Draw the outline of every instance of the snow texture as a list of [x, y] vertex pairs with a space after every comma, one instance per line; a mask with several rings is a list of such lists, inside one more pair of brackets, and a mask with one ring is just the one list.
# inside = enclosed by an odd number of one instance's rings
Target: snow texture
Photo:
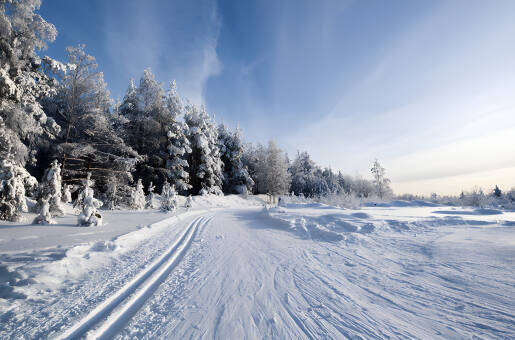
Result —
[[[356, 210], [337, 208], [318, 203], [282, 203], [282, 207], [264, 207], [259, 198], [250, 195], [248, 201], [238, 196], [211, 196], [193, 197], [195, 209], [187, 212], [180, 207], [172, 217], [153, 210], [138, 212], [116, 211], [106, 213], [105, 234], [80, 235], [83, 229], [66, 227], [68, 215], [58, 218], [55, 227], [6, 224], [1, 229], [0, 304], [3, 326], [0, 332], [1, 338], [67, 338], [80, 335], [102, 338], [290, 338], [303, 339], [326, 338], [399, 338], [422, 339], [475, 338], [513, 338], [515, 317], [513, 260], [515, 252], [515, 212], [440, 207], [423, 204], [374, 206]], [[50, 235], [44, 239], [43, 234], [25, 228], [47, 228]], [[177, 196], [183, 207], [187, 197]], [[67, 231], [52, 232], [52, 227]]]

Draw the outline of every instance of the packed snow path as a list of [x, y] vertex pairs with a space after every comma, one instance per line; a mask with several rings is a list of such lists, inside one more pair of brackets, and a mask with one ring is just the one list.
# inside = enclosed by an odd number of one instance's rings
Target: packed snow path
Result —
[[370, 208], [359, 212], [318, 206], [310, 207], [300, 206], [266, 212], [259, 208], [221, 209], [182, 219], [164, 232], [157, 234], [140, 247], [102, 268], [91, 270], [86, 280], [68, 283], [62, 288], [46, 297], [44, 304], [36, 298], [20, 300], [19, 309], [2, 315], [0, 338], [48, 338], [81, 336], [93, 338], [98, 337], [165, 339], [204, 338], [208, 339], [279, 338], [311, 339], [322, 338], [407, 338], [436, 339], [484, 337], [489, 338], [515, 338], [515, 280], [515, 231], [513, 221], [504, 221], [499, 217], [473, 215], [441, 211], [437, 208], [417, 209], [395, 216], [387, 209]]

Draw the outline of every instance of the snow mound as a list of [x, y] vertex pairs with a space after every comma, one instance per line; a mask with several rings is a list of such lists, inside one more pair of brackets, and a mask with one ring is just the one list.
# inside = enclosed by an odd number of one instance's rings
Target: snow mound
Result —
[[402, 200], [392, 200], [394, 201], [386, 202], [368, 202], [364, 203], [364, 206], [369, 207], [436, 207], [440, 205], [434, 203], [421, 200], [406, 201]]
[[282, 207], [264, 207], [263, 213], [267, 219], [267, 225], [284, 230], [289, 231], [304, 239], [310, 239], [314, 241], [333, 242], [337, 242], [343, 240], [351, 234], [368, 234], [372, 233], [377, 229], [375, 224], [370, 219], [372, 218], [367, 213], [361, 212], [346, 214], [342, 212], [343, 209], [316, 203], [295, 203], [291, 204], [286, 204]]
[[432, 213], [451, 215], [499, 215], [503, 214], [502, 210], [481, 208], [481, 209], [468, 210], [468, 209], [445, 210], [441, 210], [435, 211]]

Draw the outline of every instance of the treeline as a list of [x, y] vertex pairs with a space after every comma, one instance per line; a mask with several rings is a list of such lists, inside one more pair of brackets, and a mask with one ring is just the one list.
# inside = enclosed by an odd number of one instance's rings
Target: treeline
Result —
[[372, 170], [374, 181], [350, 177], [316, 165], [306, 152], [300, 153], [292, 160], [272, 141], [266, 146], [244, 143], [239, 129], [232, 130], [222, 124], [217, 124], [203, 106], [198, 106], [179, 96], [174, 80], [165, 86], [158, 82], [150, 69], [146, 69], [138, 82], [130, 81], [122, 101], [113, 102], [95, 58], [87, 54], [84, 45], [67, 48], [67, 61], [59, 61], [39, 55], [57, 35], [57, 29], [34, 12], [40, 7], [40, 0], [0, 1], [0, 220], [18, 220], [22, 211], [27, 211], [25, 196], [36, 198], [41, 208], [47, 200], [50, 215], [56, 209], [54, 201], [66, 197], [68, 201], [90, 197], [93, 203], [93, 194], [109, 208], [120, 206], [134, 207], [144, 193], [167, 192], [172, 198], [175, 192], [183, 195], [249, 193], [275, 195], [289, 193], [311, 197], [344, 193], [364, 197], [376, 194], [381, 197], [390, 196], [389, 182], [384, 175], [384, 169], [376, 162]]
[[515, 188], [508, 190], [501, 190], [497, 185], [492, 189], [486, 192], [481, 188], [475, 187], [470, 190], [461, 192], [459, 196], [453, 195], [438, 195], [437, 193], [433, 193], [429, 196], [405, 194], [396, 196], [397, 199], [407, 200], [411, 201], [416, 200], [422, 200], [444, 205], [485, 208], [492, 208], [515, 209]]

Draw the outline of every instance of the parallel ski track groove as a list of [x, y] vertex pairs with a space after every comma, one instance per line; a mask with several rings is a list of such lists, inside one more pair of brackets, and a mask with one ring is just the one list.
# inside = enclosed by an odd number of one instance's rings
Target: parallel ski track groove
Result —
[[[200, 216], [192, 221], [175, 242], [167, 251], [143, 270], [134, 278], [68, 330], [58, 338], [62, 340], [69, 339], [79, 339], [92, 330], [98, 323], [107, 318], [107, 320], [92, 334], [88, 336], [97, 339], [106, 339], [111, 338], [118, 333], [121, 329], [152, 295], [173, 269], [177, 266], [191, 244], [201, 224], [208, 224], [214, 217], [208, 218]], [[120, 309], [112, 313], [119, 305]], [[125, 301], [128, 301], [123, 305], [121, 304]]]

